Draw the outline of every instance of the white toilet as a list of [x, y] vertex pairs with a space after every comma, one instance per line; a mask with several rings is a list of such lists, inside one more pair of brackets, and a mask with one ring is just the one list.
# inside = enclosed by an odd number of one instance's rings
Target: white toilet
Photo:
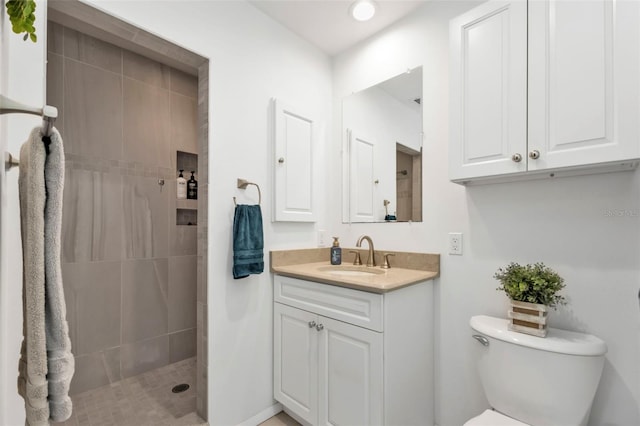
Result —
[[592, 403], [603, 369], [606, 344], [596, 336], [550, 328], [545, 339], [511, 331], [507, 329], [508, 320], [485, 316], [473, 316], [470, 321], [474, 337], [482, 346], [477, 367], [486, 396], [492, 408], [466, 422], [464, 426], [570, 426], [587, 425]]

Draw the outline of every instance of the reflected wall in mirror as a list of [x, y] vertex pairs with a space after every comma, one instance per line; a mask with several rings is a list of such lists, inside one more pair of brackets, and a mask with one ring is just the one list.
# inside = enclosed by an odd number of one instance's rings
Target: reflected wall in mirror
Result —
[[342, 127], [343, 131], [343, 222], [422, 222], [422, 67], [414, 69], [347, 97], [343, 101]]

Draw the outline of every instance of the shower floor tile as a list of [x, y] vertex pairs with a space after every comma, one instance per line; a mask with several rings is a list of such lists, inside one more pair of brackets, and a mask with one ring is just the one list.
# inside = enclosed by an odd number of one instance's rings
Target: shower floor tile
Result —
[[[185, 426], [208, 425], [196, 413], [196, 358], [194, 357], [95, 389], [71, 396], [73, 403], [73, 415], [65, 422], [51, 424], [60, 426]], [[189, 384], [190, 388], [182, 393], [172, 393], [172, 387], [183, 383]]]

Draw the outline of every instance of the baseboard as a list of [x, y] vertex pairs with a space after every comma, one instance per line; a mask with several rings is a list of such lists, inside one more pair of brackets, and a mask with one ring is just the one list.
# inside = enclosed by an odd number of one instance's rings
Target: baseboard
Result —
[[280, 403], [277, 403], [265, 409], [259, 413], [241, 423], [236, 426], [256, 426], [274, 416], [284, 410]]

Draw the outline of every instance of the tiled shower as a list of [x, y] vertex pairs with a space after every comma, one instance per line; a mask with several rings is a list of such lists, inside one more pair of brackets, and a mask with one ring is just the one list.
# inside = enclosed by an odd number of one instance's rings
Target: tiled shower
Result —
[[[47, 102], [59, 108], [57, 125], [64, 139], [67, 162], [63, 212], [63, 243], [62, 266], [71, 339], [76, 362], [76, 371], [71, 390], [72, 395], [196, 356], [198, 264], [203, 262], [198, 256], [198, 226], [179, 225], [178, 210], [197, 209], [197, 203], [176, 205], [176, 184], [178, 152], [198, 154], [198, 108], [198, 81], [196, 77], [54, 23], [49, 23], [47, 79]], [[199, 177], [196, 164], [191, 166]]]

